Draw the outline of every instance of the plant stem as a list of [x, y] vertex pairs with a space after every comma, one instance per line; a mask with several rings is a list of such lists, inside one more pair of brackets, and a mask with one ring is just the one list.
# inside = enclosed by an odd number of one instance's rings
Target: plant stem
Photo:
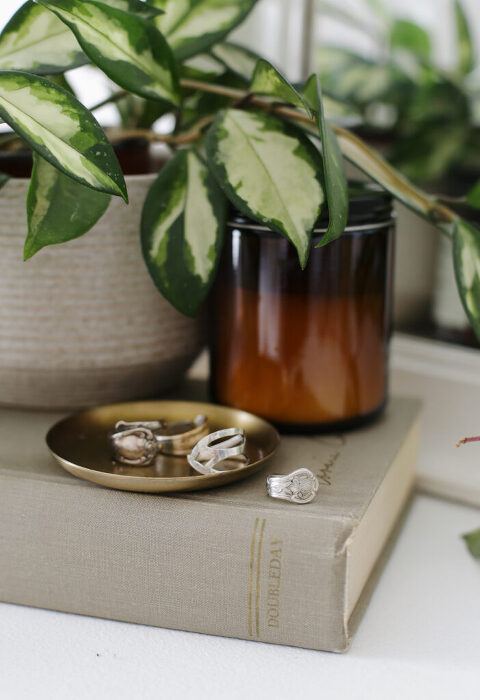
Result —
[[92, 112], [97, 110], [109, 104], [114, 103], [118, 101], [130, 93], [126, 91], [122, 90], [117, 92], [113, 94], [91, 107], [88, 109]]
[[458, 441], [456, 445], [457, 448], [464, 444], [472, 442], [480, 441], [480, 436], [475, 436], [477, 437], [466, 437]]
[[[340, 140], [345, 157], [353, 163], [358, 164], [351, 150], [368, 152], [369, 161], [392, 183], [392, 187], [405, 192], [408, 201], [416, 206], [412, 207], [435, 224], [445, 234], [450, 236], [449, 226], [460, 219], [457, 214], [439, 201], [427, 196], [393, 169], [381, 156], [364, 144], [365, 143], [351, 132], [332, 122], [332, 128]], [[263, 110], [303, 124], [316, 131], [316, 121], [294, 108], [269, 102], [246, 91], [197, 80], [184, 78], [180, 80], [181, 87], [230, 98], [237, 107], [242, 107], [247, 103]], [[135, 129], [122, 132], [123, 137], [140, 137], [152, 142], [161, 142], [176, 146], [192, 144], [201, 137], [204, 129], [215, 119], [215, 114], [202, 119], [190, 131], [176, 135], [157, 134], [147, 129]], [[127, 92], [119, 91], [90, 109], [94, 111], [125, 96]]]
[[[458, 215], [446, 206], [429, 198], [399, 174], [380, 156], [368, 147], [368, 154], [371, 162], [388, 177], [392, 184], [403, 190], [427, 218], [438, 224], [443, 233], [450, 234], [441, 224], [450, 224], [458, 220]], [[268, 112], [272, 112], [278, 115], [304, 124], [316, 130], [316, 121], [304, 114], [293, 108], [280, 105], [273, 104], [255, 96], [250, 95], [249, 104]], [[181, 87], [224, 96], [240, 102], [249, 95], [246, 91], [190, 79], [181, 79]], [[357, 149], [366, 150], [364, 142], [349, 131], [333, 123], [331, 125], [334, 131], [345, 144], [353, 144]], [[355, 160], [345, 155], [355, 164]]]

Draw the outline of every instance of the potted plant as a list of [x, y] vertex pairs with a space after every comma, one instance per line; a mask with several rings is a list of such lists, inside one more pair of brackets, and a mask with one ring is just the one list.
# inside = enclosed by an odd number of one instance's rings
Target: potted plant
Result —
[[[247, 218], [287, 239], [296, 249], [300, 266], [306, 267], [311, 249], [312, 233], [322, 210], [329, 206], [324, 232], [316, 246], [338, 243], [348, 223], [349, 195], [343, 160], [347, 158], [395, 197], [451, 238], [460, 293], [475, 331], [480, 332], [479, 232], [438, 198], [420, 191], [350, 132], [325, 118], [319, 79], [315, 75], [297, 89], [267, 61], [222, 40], [255, 4], [254, 0], [186, 2], [181, 5], [170, 0], [153, 0], [149, 4], [133, 0], [41, 0], [25, 4], [0, 37], [0, 116], [34, 150], [34, 167], [27, 200], [28, 230], [24, 253], [28, 259], [42, 247], [80, 237], [102, 215], [108, 197], [127, 198], [125, 181], [108, 140], [91, 113], [66, 90], [39, 73], [61, 73], [89, 59], [122, 89], [110, 99], [118, 101], [130, 93], [142, 100], [144, 109], [154, 106], [175, 116], [174, 127], [167, 135], [140, 128], [129, 134], [170, 145], [174, 155], [152, 184], [143, 207], [141, 233], [143, 256], [154, 283], [171, 304], [187, 316], [196, 317], [207, 297], [218, 268], [229, 203]], [[27, 48], [32, 36], [45, 42], [45, 54]], [[40, 23], [34, 33], [30, 22], [49, 22], [53, 19], [57, 29], [49, 35]], [[125, 309], [119, 304], [116, 322], [129, 324]], [[191, 58], [208, 52], [210, 64], [191, 62]], [[95, 245], [96, 236], [85, 237], [87, 250]], [[48, 37], [55, 33], [64, 37], [63, 43]], [[477, 202], [476, 190], [469, 199]]]
[[[381, 150], [386, 159], [405, 175], [431, 192], [443, 192], [454, 205], [456, 197], [473, 187], [480, 174], [480, 132], [478, 126], [478, 63], [464, 4], [459, 0], [452, 1], [452, 43], [455, 47], [456, 61], [449, 70], [437, 64], [434, 53], [434, 39], [425, 28], [409, 19], [391, 14], [385, 2], [378, 5], [375, 21], [366, 1], [358, 14], [353, 15], [326, 0], [319, 5], [323, 16], [333, 16], [345, 26], [351, 25], [361, 32], [373, 48], [372, 58], [327, 41], [317, 49], [316, 61], [325, 91], [357, 113], [362, 121], [355, 132]], [[402, 210], [398, 225], [402, 232], [398, 246], [396, 283], [397, 301], [396, 317], [400, 325], [409, 328], [416, 327], [445, 338], [467, 339], [468, 335], [452, 332], [469, 326], [455, 293], [455, 284], [446, 241], [436, 236], [433, 228], [414, 222], [407, 212]], [[466, 217], [479, 218], [474, 211], [467, 212]], [[430, 315], [437, 327], [430, 327]]]

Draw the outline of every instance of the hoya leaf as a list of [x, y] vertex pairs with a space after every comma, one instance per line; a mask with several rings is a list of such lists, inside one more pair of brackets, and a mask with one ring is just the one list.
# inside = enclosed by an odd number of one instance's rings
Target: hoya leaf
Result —
[[154, 22], [167, 39], [175, 54], [180, 61], [204, 51], [221, 40], [243, 21], [256, 4], [257, 0], [151, 0], [151, 4], [165, 11], [165, 15], [155, 18]]
[[[361, 123], [362, 119], [358, 111], [346, 102], [337, 100], [327, 95], [322, 90], [322, 104], [326, 118], [334, 120], [338, 122], [357, 124]], [[304, 85], [302, 89], [303, 98], [309, 106], [311, 110], [315, 111], [318, 105], [317, 82], [317, 76], [313, 73]]]
[[474, 558], [480, 558], [480, 529], [473, 532], [463, 535], [463, 539], [464, 539], [470, 552]]
[[[322, 144], [324, 181], [329, 213], [329, 221], [328, 228], [317, 247], [323, 246], [340, 237], [344, 231], [347, 224], [349, 207], [348, 185], [343, 157], [335, 134], [325, 117], [322, 93], [318, 76], [312, 76], [307, 85], [306, 92], [313, 103]], [[312, 79], [314, 79], [316, 90], [316, 100], [311, 91]]]
[[148, 100], [128, 93], [120, 99], [115, 104], [120, 116], [121, 124], [124, 129], [151, 129], [154, 123], [163, 116], [171, 111], [171, 107], [166, 103], [156, 100]]
[[230, 42], [220, 42], [211, 48], [210, 52], [215, 59], [220, 62], [229, 70], [243, 78], [250, 81], [252, 77], [258, 61], [261, 57], [249, 49], [237, 44]]
[[388, 24], [391, 19], [391, 10], [389, 4], [386, 0], [365, 0], [366, 3], [375, 14], [377, 18], [381, 20], [384, 24]]
[[163, 100], [177, 106], [180, 100], [176, 63], [170, 48], [164, 38], [151, 22], [138, 15], [131, 14], [94, 0], [37, 0], [43, 5], [54, 12], [73, 32], [86, 55], [109, 77], [123, 88], [146, 98]]
[[288, 238], [296, 247], [302, 267], [307, 263], [312, 232], [324, 202], [324, 193], [320, 177], [321, 165], [319, 152], [301, 131], [269, 115], [232, 109], [220, 112], [207, 134], [206, 143], [209, 165], [230, 201], [248, 216]]
[[[376, 61], [368, 59], [342, 48], [326, 46], [317, 51], [316, 65], [324, 92], [339, 100], [344, 101], [356, 106], [367, 106], [373, 102], [391, 99], [392, 87], [399, 91], [409, 80], [406, 75], [402, 73], [398, 67], [388, 62], [380, 64]], [[315, 86], [312, 81], [313, 92], [315, 96]]]
[[[211, 56], [207, 54], [202, 54], [182, 63], [179, 67], [180, 78], [183, 79], [207, 82], [216, 82], [217, 78], [225, 72], [223, 64], [220, 63]], [[183, 88], [183, 94], [197, 92], [196, 90]]]
[[6, 123], [40, 155], [56, 167], [83, 184], [95, 189], [127, 198], [126, 186], [119, 164], [103, 130], [93, 116], [74, 96], [43, 77], [39, 77], [26, 73], [11, 71], [0, 71], [0, 115]]
[[24, 260], [30, 258], [43, 247], [71, 240], [81, 236], [92, 228], [92, 227], [105, 212], [111, 199], [110, 195], [90, 189], [67, 176], [34, 152], [32, 175], [27, 198], [28, 233], [24, 248]]
[[[195, 124], [201, 123], [205, 118], [210, 117], [214, 118], [219, 111], [232, 105], [232, 98], [224, 95], [209, 93], [204, 93], [195, 90], [192, 94], [186, 97], [183, 104], [183, 129], [192, 129]], [[227, 70], [223, 75], [216, 77], [214, 81], [216, 85], [225, 86], [229, 88], [244, 90], [249, 89], [243, 78]]]
[[88, 60], [69, 29], [54, 15], [43, 7], [30, 0], [20, 7], [4, 28], [0, 35], [0, 70], [20, 70], [40, 74], [53, 74], [62, 72], [86, 64]]
[[101, 2], [117, 9], [121, 10], [142, 16], [148, 19], [150, 19], [160, 14], [163, 14], [162, 10], [142, 0], [98, 0]]
[[472, 208], [480, 209], [480, 180], [475, 183], [475, 184], [466, 195], [466, 201]]
[[463, 5], [459, 0], [455, 0], [455, 17], [457, 33], [458, 51], [458, 72], [462, 75], [467, 75], [475, 69], [475, 52], [473, 39]]
[[474, 331], [480, 340], [480, 230], [460, 218], [456, 223], [453, 238], [453, 252], [455, 272], [458, 290], [465, 310]]
[[313, 116], [311, 109], [304, 98], [276, 68], [267, 60], [260, 58], [256, 65], [250, 88], [251, 92], [276, 98], [282, 101], [286, 102], [303, 109], [311, 116]]
[[160, 172], [145, 201], [141, 225], [142, 248], [145, 261], [151, 276], [159, 290], [179, 311], [189, 316], [195, 316], [207, 295], [215, 274], [220, 253], [226, 217], [226, 203], [224, 195], [203, 161], [193, 149], [179, 150], [174, 157]]
[[431, 220], [431, 212], [434, 205], [434, 201], [408, 181], [401, 173], [396, 170], [378, 153], [369, 147], [360, 139], [352, 133], [337, 126], [336, 131], [339, 144], [344, 156], [354, 165], [382, 186], [407, 207], [426, 219]]
[[420, 26], [410, 21], [401, 19], [396, 19], [392, 26], [390, 40], [392, 48], [407, 51], [412, 54], [425, 61], [429, 61], [431, 54], [431, 42], [428, 33]]

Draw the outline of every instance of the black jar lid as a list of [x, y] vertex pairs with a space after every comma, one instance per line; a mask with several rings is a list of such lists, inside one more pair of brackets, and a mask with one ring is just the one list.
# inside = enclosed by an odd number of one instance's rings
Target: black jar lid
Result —
[[[360, 226], [365, 227], [373, 224], [376, 228], [379, 224], [385, 224], [391, 221], [393, 214], [393, 203], [392, 196], [380, 186], [374, 183], [357, 181], [349, 181], [349, 212], [347, 228], [354, 230]], [[262, 227], [233, 207], [229, 217], [230, 223], [238, 225], [240, 229], [243, 225], [262, 231]], [[324, 210], [315, 227], [315, 232], [323, 232], [327, 229], [329, 220], [328, 207], [325, 206]]]

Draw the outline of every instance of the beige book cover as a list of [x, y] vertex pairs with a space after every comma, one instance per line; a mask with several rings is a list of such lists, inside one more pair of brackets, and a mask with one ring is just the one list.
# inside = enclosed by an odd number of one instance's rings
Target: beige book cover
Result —
[[[408, 499], [413, 482], [418, 429], [418, 403], [408, 399], [392, 399], [383, 417], [373, 425], [342, 436], [284, 436], [278, 453], [261, 472], [244, 482], [211, 491], [166, 496], [129, 493], [105, 489], [74, 478], [57, 466], [46, 449], [44, 435], [58, 415], [0, 409], [0, 597], [2, 601], [164, 627], [332, 651], [346, 651], [372, 586], [379, 558]], [[317, 474], [321, 486], [315, 502], [300, 506], [268, 498], [264, 481], [268, 473], [288, 473], [297, 467], [308, 467]]]

